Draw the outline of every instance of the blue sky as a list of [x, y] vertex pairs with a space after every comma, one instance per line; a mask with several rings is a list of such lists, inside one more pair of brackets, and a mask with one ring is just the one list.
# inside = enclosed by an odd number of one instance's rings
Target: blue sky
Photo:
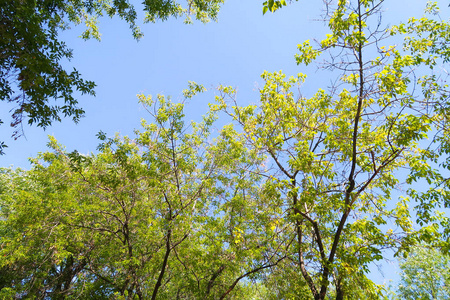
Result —
[[[133, 135], [133, 129], [139, 128], [140, 119], [148, 117], [135, 98], [138, 93], [171, 95], [174, 100], [181, 99], [182, 91], [190, 80], [202, 84], [211, 91], [191, 100], [187, 107], [187, 118], [197, 120], [207, 108], [207, 103], [213, 101], [215, 87], [221, 84], [237, 87], [239, 104], [257, 103], [261, 72], [265, 70], [272, 71], [283, 70], [288, 76], [302, 72], [308, 75], [304, 93], [312, 93], [319, 87], [327, 88], [328, 82], [323, 82], [315, 67], [296, 66], [294, 57], [298, 44], [307, 39], [321, 39], [326, 32], [324, 24], [318, 20], [322, 9], [322, 1], [300, 0], [274, 14], [262, 15], [262, 0], [255, 1], [227, 0], [221, 11], [218, 23], [184, 25], [182, 19], [172, 19], [154, 24], [145, 24], [141, 26], [144, 36], [139, 42], [133, 39], [127, 24], [117, 18], [100, 20], [101, 43], [94, 40], [84, 41], [78, 37], [83, 29], [82, 25], [63, 32], [61, 36], [73, 50], [74, 57], [67, 66], [75, 66], [85, 79], [97, 82], [96, 97], [79, 96], [80, 106], [86, 110], [86, 116], [76, 125], [69, 118], [44, 130], [24, 125], [25, 136], [15, 141], [9, 138], [12, 132], [5, 124], [1, 126], [1, 139], [9, 145], [4, 156], [0, 156], [0, 166], [29, 168], [28, 157], [34, 157], [39, 152], [46, 151], [47, 135], [52, 135], [70, 151], [76, 149], [83, 154], [95, 151], [98, 142], [95, 136], [100, 129], [111, 136], [118, 132], [122, 135]], [[411, 16], [421, 16], [426, 0], [386, 0], [384, 7], [384, 21], [388, 24], [394, 24]], [[8, 120], [5, 116], [11, 108], [5, 103], [0, 103], [1, 119]], [[385, 275], [389, 278], [393, 273], [385, 263]], [[374, 275], [378, 282], [382, 283], [383, 277]], [[442, 10], [448, 10], [445, 4]]]
[[[174, 100], [180, 99], [182, 91], [190, 80], [201, 84], [210, 89], [210, 93], [192, 100], [188, 107], [188, 117], [197, 119], [214, 97], [214, 87], [220, 84], [238, 87], [238, 99], [242, 104], [256, 102], [258, 97], [257, 89], [261, 74], [264, 70], [273, 71], [283, 70], [287, 75], [294, 75], [300, 72], [308, 74], [308, 79], [304, 89], [312, 92], [323, 84], [314, 67], [297, 66], [294, 59], [298, 44], [307, 39], [321, 38], [326, 32], [323, 22], [318, 21], [322, 8], [322, 1], [301, 0], [273, 14], [262, 15], [262, 1], [227, 0], [222, 9], [217, 23], [185, 25], [182, 19], [172, 19], [154, 24], [143, 24], [141, 28], [145, 35], [139, 42], [133, 39], [127, 24], [117, 18], [112, 19], [106, 18], [100, 20], [101, 43], [94, 40], [84, 41], [78, 37], [84, 26], [78, 26], [62, 33], [62, 37], [73, 50], [74, 57], [68, 65], [75, 67], [85, 78], [97, 82], [96, 97], [80, 95], [79, 100], [87, 115], [76, 125], [69, 118], [44, 130], [24, 125], [25, 136], [16, 141], [9, 138], [12, 132], [7, 126], [7, 113], [12, 107], [0, 102], [0, 110], [5, 121], [1, 128], [1, 140], [8, 142], [7, 155], [0, 157], [0, 166], [29, 167], [28, 158], [36, 156], [37, 152], [46, 151], [47, 135], [52, 135], [69, 150], [76, 149], [84, 154], [95, 150], [97, 143], [95, 135], [100, 129], [110, 135], [119, 132], [123, 135], [132, 135], [133, 129], [139, 127], [140, 119], [147, 117], [135, 98], [137, 93], [171, 95]], [[426, 0], [389, 0], [385, 5], [387, 23], [394, 23], [411, 15], [421, 16]]]

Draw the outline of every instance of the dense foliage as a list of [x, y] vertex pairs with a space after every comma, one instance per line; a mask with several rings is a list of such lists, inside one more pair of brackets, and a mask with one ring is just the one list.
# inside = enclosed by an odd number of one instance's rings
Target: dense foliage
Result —
[[[233, 87], [220, 86], [215, 100], [201, 122], [185, 123], [184, 106], [160, 95], [155, 99], [141, 95], [140, 101], [150, 114], [150, 123], [144, 121], [134, 137], [108, 137], [102, 132], [98, 135], [101, 142], [95, 154], [68, 152], [52, 138], [49, 144], [52, 151], [39, 154], [30, 171], [3, 169], [0, 179], [0, 242], [0, 296], [11, 297], [106, 299], [376, 299], [384, 297], [384, 287], [374, 284], [367, 276], [370, 264], [382, 259], [386, 248], [403, 255], [422, 240], [448, 254], [450, 227], [449, 217], [436, 209], [449, 206], [448, 181], [442, 170], [448, 169], [448, 88], [437, 66], [448, 63], [448, 23], [439, 19], [437, 5], [430, 3], [423, 18], [385, 29], [380, 22], [382, 0], [326, 1], [326, 20], [330, 33], [316, 45], [307, 41], [298, 45], [297, 64], [319, 63], [325, 78], [334, 78], [333, 85], [307, 96], [301, 92], [308, 79], [304, 73], [289, 78], [281, 72], [262, 73], [263, 86], [256, 105], [239, 106]], [[200, 85], [191, 82], [184, 94], [189, 99], [205, 89]], [[274, 11], [286, 5], [284, 1], [267, 1], [264, 11]], [[416, 190], [416, 182], [426, 183], [430, 190]], [[404, 169], [409, 173], [404, 181], [397, 176]], [[215, 131], [218, 117], [226, 125]], [[411, 199], [416, 207], [416, 216], [410, 208]]]
[[[230, 147], [225, 136], [212, 145], [207, 142], [215, 114], [208, 114], [202, 123], [189, 125], [194, 129], [189, 134], [182, 119], [183, 105], [173, 104], [160, 97], [156, 106], [151, 106], [151, 100], [142, 96], [141, 100], [151, 109], [157, 111], [154, 124], [143, 123], [144, 131], [140, 132], [135, 140], [115, 138], [104, 140], [97, 155], [82, 155], [76, 152], [66, 153], [55, 141], [51, 141], [52, 153], [44, 153], [37, 158], [33, 170], [28, 172], [4, 172], [2, 178], [3, 183], [2, 204], [3, 221], [1, 227], [3, 254], [2, 296], [11, 294], [55, 298], [61, 297], [108, 298], [112, 296], [145, 299], [175, 299], [179, 297], [186, 299], [223, 299], [232, 289], [234, 298], [239, 299], [249, 292], [245, 285], [236, 285], [240, 280], [260, 270], [276, 265], [285, 255], [282, 250], [270, 254], [264, 251], [268, 246], [283, 245], [283, 239], [277, 236], [270, 212], [277, 208], [267, 194], [262, 202], [254, 184], [261, 180], [260, 176], [241, 170], [241, 166], [259, 164], [261, 159], [240, 146]], [[223, 151], [225, 146], [231, 151]]]
[[397, 295], [396, 299], [404, 299], [409, 300], [418, 299], [422, 299], [426, 300], [431, 299], [450, 299], [450, 259], [447, 255], [443, 255], [440, 251], [425, 245], [421, 245], [414, 248], [406, 259], [402, 259], [400, 263], [401, 273], [401, 281], [397, 288]]

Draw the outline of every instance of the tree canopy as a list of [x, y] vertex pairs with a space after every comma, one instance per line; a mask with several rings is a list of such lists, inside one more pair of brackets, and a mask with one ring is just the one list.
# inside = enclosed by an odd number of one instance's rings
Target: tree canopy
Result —
[[[448, 63], [448, 22], [440, 20], [436, 3], [428, 3], [424, 17], [390, 27], [382, 23], [382, 0], [325, 1], [325, 19], [329, 32], [321, 41], [299, 43], [296, 60], [299, 65], [317, 64], [327, 82], [311, 96], [303, 92], [308, 80], [306, 73], [289, 76], [281, 72], [264, 72], [258, 98], [253, 105], [242, 105], [236, 100], [237, 91], [231, 86], [219, 86], [214, 100], [200, 122], [187, 122], [184, 102], [172, 102], [169, 97], [139, 95], [139, 100], [150, 115], [133, 137], [109, 137], [100, 131], [97, 152], [89, 154], [67, 151], [52, 137], [49, 144], [51, 151], [38, 154], [30, 171], [3, 169], [0, 178], [0, 269], [0, 295], [4, 297], [72, 298], [167, 299], [382, 299], [387, 288], [368, 279], [371, 264], [383, 259], [388, 248], [398, 256], [405, 255], [419, 243], [439, 247], [445, 255], [449, 253], [450, 218], [440, 208], [449, 208], [448, 187], [448, 104], [449, 94], [445, 69], [437, 67]], [[182, 95], [189, 100], [206, 89], [191, 81]], [[262, 12], [275, 11], [286, 5], [285, 1], [267, 1]], [[405, 170], [407, 179], [401, 180], [398, 173]]]
[[444, 255], [437, 249], [424, 245], [420, 245], [413, 248], [406, 259], [402, 259], [400, 263], [401, 275], [400, 283], [396, 289], [397, 293], [397, 299], [449, 299], [450, 295], [450, 259], [448, 255]]

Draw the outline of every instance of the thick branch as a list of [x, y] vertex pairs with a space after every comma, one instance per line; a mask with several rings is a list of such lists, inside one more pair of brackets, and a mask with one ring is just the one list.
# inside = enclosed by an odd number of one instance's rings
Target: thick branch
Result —
[[171, 247], [170, 243], [172, 230], [170, 228], [168, 231], [166, 243], [166, 251], [160, 273], [156, 284], [155, 285], [152, 296], [151, 300], [155, 300], [159, 289], [161, 285], [168, 262], [168, 259], [171, 251]]
[[[354, 202], [351, 195], [355, 188], [355, 172], [357, 164], [357, 145], [359, 124], [364, 96], [364, 68], [362, 52], [363, 44], [361, 40], [360, 40], [357, 47], [357, 56], [359, 67], [359, 92], [357, 108], [354, 120], [354, 125], [352, 139], [352, 160], [350, 173], [348, 179], [349, 185], [345, 192], [345, 205], [344, 212], [339, 223], [336, 233], [334, 237], [333, 244], [329, 256], [328, 261], [325, 261], [323, 267], [321, 289], [319, 299], [325, 299], [328, 286], [328, 280], [331, 264], [333, 263], [342, 232], [349, 214], [351, 210], [350, 206], [350, 202]], [[358, 31], [362, 37], [362, 27], [361, 0], [358, 0]]]

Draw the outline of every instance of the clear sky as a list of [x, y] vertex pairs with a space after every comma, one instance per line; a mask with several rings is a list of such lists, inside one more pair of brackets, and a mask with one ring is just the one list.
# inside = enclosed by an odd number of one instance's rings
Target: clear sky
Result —
[[[227, 0], [220, 13], [218, 23], [184, 25], [182, 19], [172, 19], [154, 24], [145, 24], [141, 26], [144, 36], [139, 42], [133, 39], [127, 24], [117, 18], [100, 20], [102, 41], [84, 41], [78, 37], [83, 29], [81, 25], [61, 34], [75, 56], [67, 66], [75, 66], [84, 78], [97, 82], [96, 96], [79, 96], [80, 106], [85, 109], [86, 115], [77, 125], [68, 119], [56, 123], [45, 131], [40, 128], [24, 126], [25, 135], [16, 141], [10, 138], [12, 131], [4, 123], [1, 128], [0, 140], [7, 143], [6, 155], [0, 157], [0, 166], [29, 168], [28, 157], [34, 157], [39, 152], [46, 151], [47, 135], [52, 135], [70, 151], [77, 150], [82, 153], [94, 152], [98, 143], [95, 134], [101, 130], [111, 136], [118, 132], [124, 135], [133, 135], [133, 129], [138, 128], [141, 118], [147, 118], [146, 114], [137, 101], [136, 94], [141, 93], [155, 95], [159, 93], [172, 96], [174, 100], [181, 99], [182, 91], [190, 80], [200, 83], [211, 91], [202, 96], [191, 100], [187, 107], [187, 118], [197, 120], [207, 108], [207, 103], [213, 101], [215, 87], [220, 84], [236, 86], [238, 90], [238, 101], [242, 104], [258, 102], [258, 86], [261, 82], [260, 75], [264, 70], [271, 71], [281, 70], [289, 76], [301, 72], [309, 75], [304, 90], [311, 93], [319, 87], [326, 88], [329, 82], [323, 82], [314, 67], [297, 66], [294, 58], [298, 44], [307, 39], [321, 39], [327, 30], [319, 20], [322, 7], [321, 0], [301, 0], [272, 14], [262, 15], [262, 0]], [[394, 24], [413, 16], [420, 17], [425, 6], [426, 0], [385, 0], [384, 23]], [[11, 107], [4, 103], [0, 103], [0, 118], [8, 122], [7, 114]], [[385, 265], [384, 272], [387, 278], [391, 277], [389, 266]], [[449, 9], [446, 4], [443, 8], [443, 16], [448, 16]], [[379, 284], [384, 280], [380, 277], [376, 277]]]
[[[301, 72], [309, 75], [304, 90], [312, 92], [330, 82], [322, 82], [314, 67], [296, 66], [294, 56], [297, 51], [297, 45], [307, 39], [321, 38], [326, 32], [323, 22], [318, 21], [322, 8], [322, 1], [301, 0], [272, 14], [262, 15], [262, 1], [227, 0], [220, 13], [218, 23], [184, 25], [182, 19], [173, 19], [155, 24], [143, 24], [141, 28], [145, 35], [139, 42], [133, 39], [127, 24], [117, 18], [112, 19], [106, 18], [100, 20], [101, 43], [94, 40], [84, 41], [78, 37], [84, 26], [77, 26], [61, 35], [73, 51], [74, 56], [68, 66], [74, 66], [85, 78], [97, 82], [96, 96], [79, 96], [79, 102], [86, 112], [86, 116], [76, 125], [69, 118], [44, 130], [24, 124], [25, 136], [15, 141], [10, 138], [12, 130], [7, 127], [9, 111], [12, 107], [0, 102], [1, 117], [6, 122], [0, 127], [1, 137], [8, 145], [5, 156], [0, 156], [0, 166], [29, 167], [28, 158], [36, 156], [37, 152], [46, 151], [47, 135], [52, 135], [69, 150], [76, 149], [84, 154], [94, 151], [97, 145], [95, 134], [101, 130], [112, 136], [115, 132], [132, 136], [133, 129], [139, 127], [140, 119], [147, 116], [135, 98], [138, 93], [171, 95], [174, 100], [180, 99], [182, 91], [190, 80], [201, 84], [210, 89], [210, 93], [192, 100], [188, 107], [188, 118], [196, 119], [207, 109], [207, 103], [213, 101], [215, 87], [220, 84], [238, 87], [238, 101], [243, 104], [256, 102], [258, 98], [258, 83], [262, 83], [259, 76], [264, 70], [273, 71], [283, 70], [288, 76]], [[426, 0], [387, 0], [385, 6], [385, 20], [391, 25], [412, 15], [421, 16]]]

